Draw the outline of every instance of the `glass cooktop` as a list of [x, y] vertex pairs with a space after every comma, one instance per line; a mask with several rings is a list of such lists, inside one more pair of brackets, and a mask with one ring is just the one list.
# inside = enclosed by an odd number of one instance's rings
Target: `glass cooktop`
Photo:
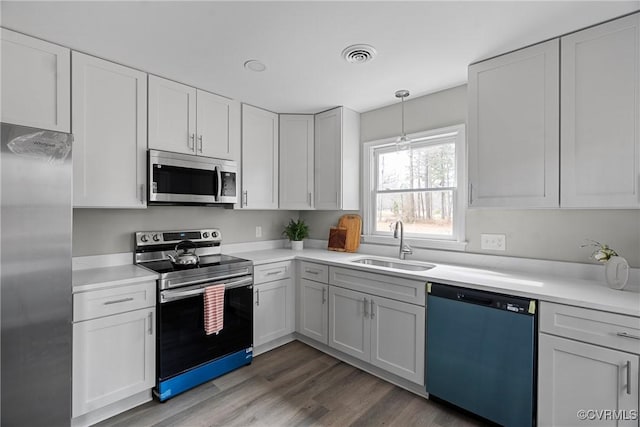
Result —
[[161, 274], [165, 274], [175, 272], [187, 272], [192, 269], [194, 273], [199, 270], [212, 267], [229, 265], [231, 264], [246, 263], [251, 261], [244, 259], [226, 255], [210, 255], [206, 256], [200, 256], [200, 263], [196, 265], [184, 265], [186, 266], [174, 265], [169, 259], [162, 260], [143, 262], [138, 265], [142, 266]]

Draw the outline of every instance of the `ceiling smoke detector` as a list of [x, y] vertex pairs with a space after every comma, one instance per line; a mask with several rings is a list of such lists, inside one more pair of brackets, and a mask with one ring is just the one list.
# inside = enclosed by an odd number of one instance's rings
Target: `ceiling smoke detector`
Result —
[[360, 64], [370, 62], [376, 57], [377, 53], [376, 49], [372, 46], [364, 44], [358, 44], [349, 46], [342, 51], [342, 56], [347, 62]]

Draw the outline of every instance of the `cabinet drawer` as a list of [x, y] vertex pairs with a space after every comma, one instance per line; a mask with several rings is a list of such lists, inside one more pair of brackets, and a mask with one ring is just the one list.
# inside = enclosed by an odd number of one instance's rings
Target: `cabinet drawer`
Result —
[[334, 267], [330, 267], [329, 284], [367, 293], [423, 306], [425, 305], [425, 293], [426, 289], [425, 282], [398, 277], [365, 272], [358, 270]]
[[264, 283], [291, 277], [291, 260], [282, 262], [267, 264], [254, 267], [254, 284]]
[[149, 281], [130, 285], [107, 289], [79, 293], [73, 294], [73, 321], [77, 322], [130, 311], [155, 306], [156, 300], [156, 281]]
[[327, 265], [318, 264], [309, 262], [301, 261], [300, 264], [300, 277], [306, 279], [318, 282], [324, 283], [328, 283], [328, 279], [329, 269]]
[[540, 331], [617, 349], [633, 353], [640, 354], [640, 318], [588, 309], [546, 302], [540, 302]]

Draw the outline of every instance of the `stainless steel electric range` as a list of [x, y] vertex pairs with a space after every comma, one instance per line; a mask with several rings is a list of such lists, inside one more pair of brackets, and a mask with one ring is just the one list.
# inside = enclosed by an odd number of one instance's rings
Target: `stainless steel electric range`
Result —
[[[251, 261], [221, 254], [220, 247], [222, 238], [220, 230], [212, 228], [203, 230], [135, 232], [135, 264], [160, 274], [157, 284], [157, 358], [156, 363], [157, 381], [154, 393], [158, 400], [163, 401], [241, 366], [251, 363], [253, 355], [252, 341], [253, 337], [253, 265]], [[207, 335], [204, 330], [204, 308], [203, 295], [206, 287], [225, 283], [224, 308], [224, 327], [218, 334]], [[171, 260], [170, 255], [175, 257], [176, 245], [180, 249], [187, 246], [199, 259], [198, 263], [181, 265]]]

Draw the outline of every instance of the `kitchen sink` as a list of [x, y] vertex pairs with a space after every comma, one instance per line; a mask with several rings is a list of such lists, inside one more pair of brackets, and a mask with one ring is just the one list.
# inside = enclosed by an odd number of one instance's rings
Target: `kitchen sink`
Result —
[[401, 270], [414, 271], [426, 271], [436, 266], [429, 264], [417, 264], [409, 263], [398, 261], [394, 261], [386, 260], [375, 258], [362, 258], [360, 259], [354, 260], [351, 262], [367, 265], [377, 266], [382, 267]]

